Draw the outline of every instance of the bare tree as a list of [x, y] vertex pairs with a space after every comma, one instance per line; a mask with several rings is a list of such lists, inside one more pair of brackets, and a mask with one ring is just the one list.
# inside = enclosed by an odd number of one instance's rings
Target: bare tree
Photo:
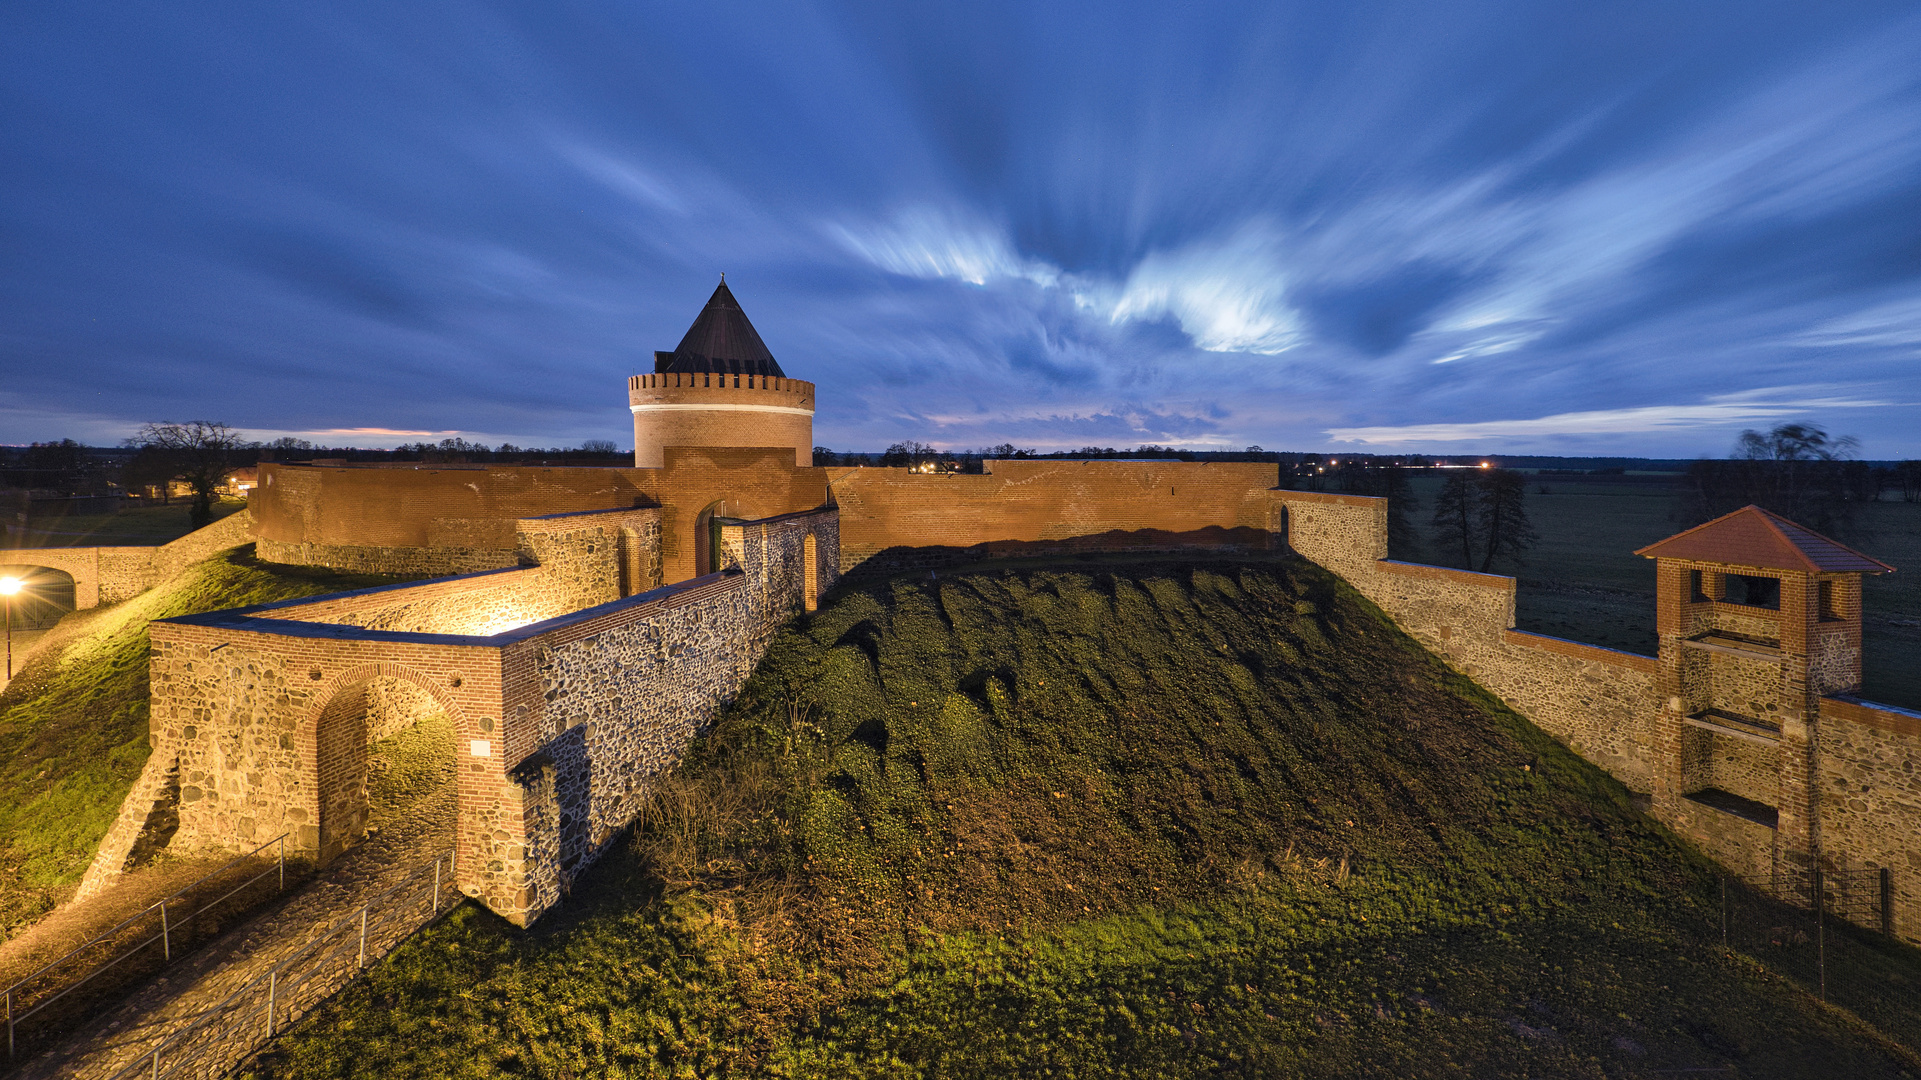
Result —
[[1460, 567], [1475, 570], [1478, 553], [1479, 572], [1490, 572], [1499, 560], [1524, 563], [1524, 552], [1539, 539], [1525, 511], [1526, 479], [1514, 470], [1501, 469], [1450, 472], [1436, 498], [1431, 524], [1435, 544], [1442, 551], [1457, 549], [1461, 552]]
[[917, 469], [926, 464], [935, 460], [939, 452], [933, 446], [912, 440], [908, 440], [890, 445], [881, 457], [880, 464], [885, 467], [905, 467]]
[[1538, 540], [1538, 534], [1529, 521], [1525, 507], [1525, 478], [1519, 473], [1506, 468], [1481, 471], [1476, 485], [1478, 498], [1477, 514], [1483, 553], [1480, 572], [1489, 573], [1497, 559], [1506, 558], [1517, 564], [1524, 563], [1523, 552]]
[[1695, 461], [1688, 471], [1691, 520], [1706, 521], [1753, 503], [1812, 528], [1825, 531], [1845, 527], [1856, 502], [1871, 501], [1875, 493], [1857, 480], [1863, 466], [1852, 461], [1860, 443], [1851, 436], [1831, 437], [1818, 425], [1788, 422], [1765, 432], [1750, 430], [1739, 436], [1730, 459]]
[[232, 452], [244, 444], [238, 432], [219, 422], [196, 420], [179, 423], [173, 422], [148, 423], [126, 443], [165, 464], [167, 480], [184, 479], [192, 490], [191, 520], [196, 528], [209, 524], [213, 518], [212, 507], [217, 488], [229, 470]]
[[1472, 567], [1474, 559], [1474, 541], [1477, 498], [1472, 475], [1462, 470], [1449, 473], [1436, 497], [1431, 522], [1435, 544], [1443, 551], [1459, 545], [1463, 567]]

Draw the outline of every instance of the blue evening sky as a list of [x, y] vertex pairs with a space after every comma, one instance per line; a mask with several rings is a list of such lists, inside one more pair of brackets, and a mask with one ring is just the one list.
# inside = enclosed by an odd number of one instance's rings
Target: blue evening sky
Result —
[[215, 418], [257, 435], [371, 446], [454, 436], [548, 446], [630, 436], [623, 380], [676, 343], [722, 273], [788, 373], [820, 384], [817, 443], [846, 450], [914, 438], [940, 445], [1111, 446], [1662, 455], [1726, 454], [1740, 429], [1805, 419], [1862, 439], [1865, 457], [1921, 457], [1921, 7], [1909, 2], [1410, 2], [795, 4], [440, 0], [92, 3], [46, 0], [0, 10], [0, 443], [64, 437], [111, 443], [149, 419]]

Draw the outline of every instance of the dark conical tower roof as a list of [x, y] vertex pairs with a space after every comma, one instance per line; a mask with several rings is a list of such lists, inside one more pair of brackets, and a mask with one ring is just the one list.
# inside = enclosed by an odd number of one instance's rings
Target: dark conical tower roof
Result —
[[690, 373], [713, 372], [786, 378], [784, 374], [727, 286], [723, 279], [674, 352], [656, 352], [656, 373]]

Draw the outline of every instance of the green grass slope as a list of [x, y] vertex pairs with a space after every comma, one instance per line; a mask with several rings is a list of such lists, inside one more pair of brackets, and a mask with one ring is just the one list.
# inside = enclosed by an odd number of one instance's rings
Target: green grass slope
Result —
[[0, 924], [8, 936], [40, 915], [77, 883], [149, 754], [148, 621], [365, 586], [399, 580], [258, 563], [247, 546], [216, 556], [119, 605], [71, 614], [49, 636], [0, 697]]
[[657, 792], [647, 818], [555, 914], [523, 933], [470, 905], [422, 935], [288, 1038], [254, 1072], [271, 1077], [608, 1076], [1617, 1076], [1734, 1067], [1727, 1075], [1893, 1077], [1912, 1059], [1845, 1015], [1710, 945], [1713, 879], [1708, 867], [1633, 808], [1620, 787], [1429, 657], [1335, 578], [1301, 562], [993, 565], [851, 587], [779, 638], [739, 699]]

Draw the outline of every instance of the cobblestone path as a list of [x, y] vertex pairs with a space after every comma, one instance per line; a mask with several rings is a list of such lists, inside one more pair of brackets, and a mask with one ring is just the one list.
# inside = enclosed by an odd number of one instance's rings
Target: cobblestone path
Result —
[[[450, 787], [384, 823], [380, 831], [335, 860], [324, 872], [254, 917], [156, 976], [116, 1007], [83, 1026], [63, 1042], [28, 1059], [18, 1075], [35, 1080], [58, 1077], [104, 1078], [143, 1058], [243, 986], [301, 948], [327, 927], [453, 847], [455, 807]], [[382, 956], [400, 939], [391, 935], [369, 954]], [[450, 883], [447, 890], [450, 899], [459, 899]], [[223, 1075], [226, 1068], [214, 1068], [211, 1075]]]

